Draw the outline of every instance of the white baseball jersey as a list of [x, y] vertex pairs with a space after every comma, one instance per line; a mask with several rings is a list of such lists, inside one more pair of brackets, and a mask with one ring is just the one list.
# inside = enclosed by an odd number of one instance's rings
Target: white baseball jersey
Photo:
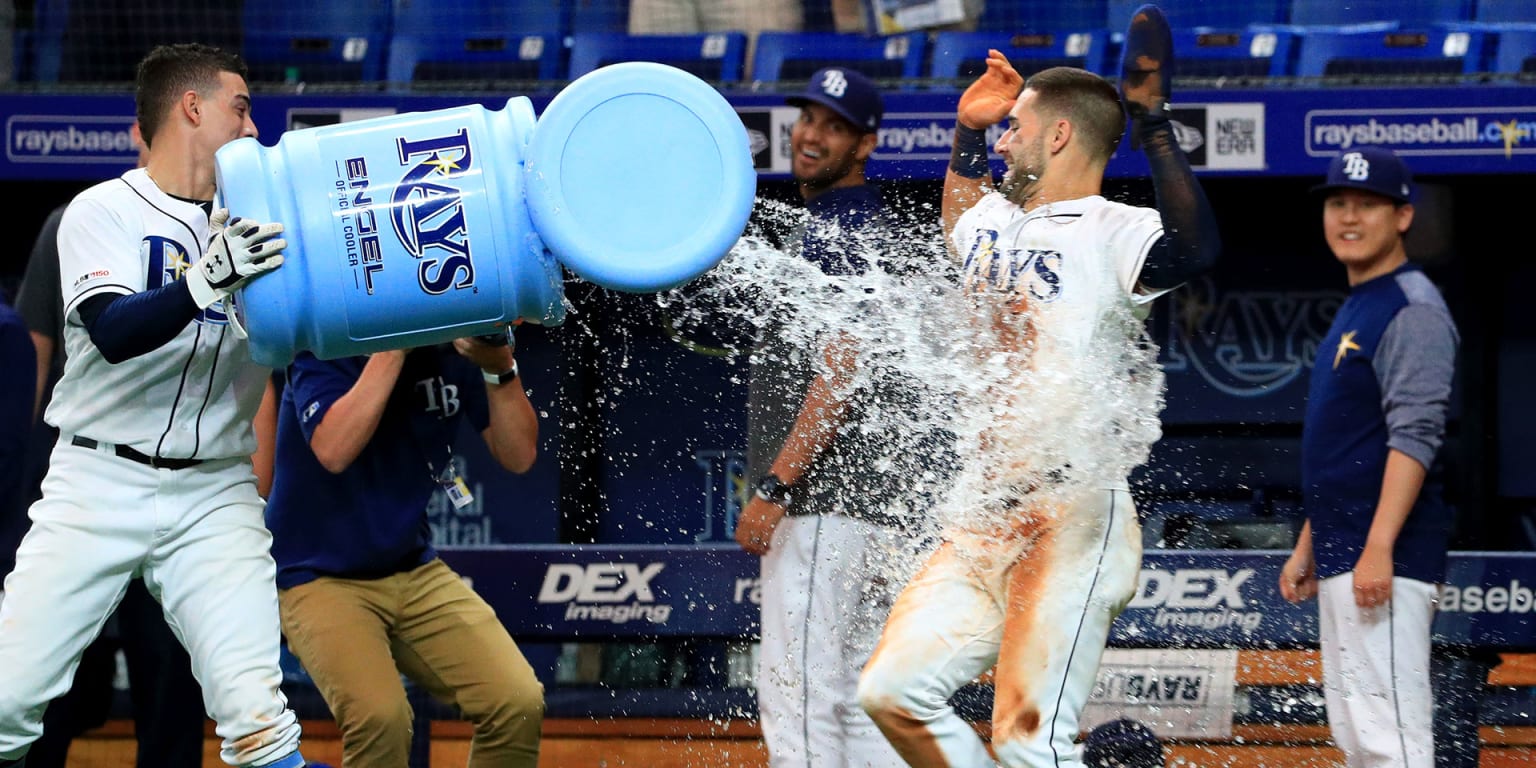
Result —
[[[992, 326], [984, 337], [1002, 349], [978, 351], [984, 355], [1002, 351], [1002, 369], [988, 374], [996, 392], [991, 403], [995, 427], [985, 436], [993, 455], [1006, 457], [1013, 469], [1004, 469], [1000, 482], [1071, 466], [1078, 479], [1102, 488], [1125, 488], [1124, 473], [1146, 456], [1122, 458], [1119, 451], [1103, 450], [1101, 438], [1108, 430], [1123, 433], [1147, 396], [1131, 394], [1124, 355], [1142, 328], [1151, 301], [1164, 291], [1142, 291], [1137, 280], [1150, 247], [1164, 232], [1157, 210], [1112, 202], [1098, 196], [1048, 204], [1026, 212], [997, 192], [988, 194], [961, 217], [951, 235], [956, 252], [963, 258], [964, 289], [989, 306]], [[1133, 439], [1148, 446], [1157, 437], [1150, 423]], [[1137, 386], [1161, 388], [1154, 371], [1148, 371]]]
[[[1154, 441], [1162, 379], [1140, 337], [1152, 292], [1139, 291], [1139, 274], [1150, 247], [1163, 233], [1159, 212], [1090, 197], [1024, 210], [991, 192], [961, 217], [951, 237], [964, 262], [963, 281], [985, 326], [978, 356], [984, 424], [980, 463], [990, 500], [968, 492], [964, 497], [977, 516], [956, 518], [940, 546], [899, 596], [860, 682], [859, 701], [911, 764], [978, 765], [1081, 767], [1078, 718], [1091, 693], [1113, 619], [1134, 594], [1141, 556], [1141, 533], [1124, 477]], [[990, 668], [996, 669], [991, 752], [950, 705], [952, 693]]]
[[1129, 302], [1140, 307], [1139, 315], [1145, 318], [1145, 305], [1163, 292], [1138, 292], [1138, 276], [1151, 245], [1164, 233], [1157, 210], [1116, 203], [1097, 196], [1044, 205], [1026, 213], [1001, 194], [992, 191], [962, 216], [951, 236], [958, 253], [964, 257], [964, 286], [971, 292], [998, 291], [1013, 295], [1017, 310], [1027, 309], [1040, 337], [1056, 343], [1034, 355], [1037, 367], [1070, 362], [1040, 359], [1041, 352], [1065, 356], [1088, 346], [1111, 302]]
[[[144, 355], [114, 365], [105, 361], [76, 314], [81, 301], [102, 294], [133, 294], [176, 281], [203, 252], [209, 236], [208, 215], [200, 205], [164, 194], [141, 168], [86, 189], [69, 204], [59, 228], [58, 241], [65, 319], [66, 368], [46, 412], [46, 420], [64, 433], [132, 447], [145, 454], [170, 458], [217, 459], [251, 455], [256, 447], [251, 423], [264, 391], [268, 370], [250, 363], [246, 342], [229, 329], [222, 302], [202, 311], [174, 340]], [[130, 397], [103, 397], [102, 393], [132, 393]]]

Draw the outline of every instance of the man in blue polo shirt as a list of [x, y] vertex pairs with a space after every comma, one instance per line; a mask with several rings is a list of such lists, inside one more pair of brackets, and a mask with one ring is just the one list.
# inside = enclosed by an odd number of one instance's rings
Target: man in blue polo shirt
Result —
[[466, 337], [445, 345], [325, 361], [304, 352], [289, 366], [276, 421], [275, 466], [265, 520], [272, 533], [283, 630], [290, 649], [309, 672], [341, 728], [345, 765], [407, 767], [413, 717], [399, 675], [403, 673], [439, 699], [454, 703], [475, 727], [469, 766], [537, 766], [544, 694], [534, 672], [491, 608], [440, 559], [432, 547], [426, 508], [433, 491], [441, 486], [457, 506], [472, 501], [454, 463], [452, 446], [463, 421], [482, 435], [493, 457], [509, 471], [524, 472], [535, 462], [538, 418], [518, 378], [511, 344]]
[[1441, 468], [1436, 459], [1442, 442], [1459, 340], [1455, 325], [1438, 290], [1406, 256], [1403, 238], [1413, 221], [1412, 180], [1406, 165], [1389, 150], [1367, 147], [1335, 157], [1322, 184], [1324, 233], [1332, 253], [1345, 266], [1351, 291], [1319, 348], [1312, 372], [1303, 435], [1303, 487], [1306, 522], [1279, 581], [1282, 595], [1292, 603], [1318, 596], [1326, 708], [1332, 734], [1350, 766], [1428, 768], [1434, 764], [1429, 640], [1439, 581], [1444, 577], [1452, 512], [1442, 498]]

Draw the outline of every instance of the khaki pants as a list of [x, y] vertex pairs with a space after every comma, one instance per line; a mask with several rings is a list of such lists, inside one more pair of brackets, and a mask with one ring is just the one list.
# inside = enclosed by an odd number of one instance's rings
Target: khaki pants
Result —
[[455, 705], [476, 729], [468, 766], [537, 766], [543, 711], [543, 691], [531, 668], [491, 608], [439, 559], [411, 571], [375, 580], [324, 578], [279, 592], [282, 623], [289, 647], [315, 682], [336, 719], [343, 735], [344, 764], [349, 768], [404, 768], [408, 765], [412, 714], [398, 670], [441, 700]]

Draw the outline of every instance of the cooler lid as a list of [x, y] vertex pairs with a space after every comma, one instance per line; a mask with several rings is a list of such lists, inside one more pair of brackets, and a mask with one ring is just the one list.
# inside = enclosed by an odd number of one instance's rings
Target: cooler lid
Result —
[[746, 130], [729, 102], [709, 84], [684, 70], [647, 61], [608, 65], [576, 79], [554, 97], [537, 121], [524, 159], [529, 209], [536, 231], [556, 258], [577, 276], [609, 289], [640, 293], [664, 290], [685, 283], [715, 266], [739, 239], [752, 208], [757, 185]]

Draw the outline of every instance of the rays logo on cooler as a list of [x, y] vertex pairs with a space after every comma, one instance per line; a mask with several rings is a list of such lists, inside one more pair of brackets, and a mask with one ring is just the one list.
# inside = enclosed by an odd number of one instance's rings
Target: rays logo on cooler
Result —
[[474, 161], [466, 128], [451, 135], [419, 140], [396, 139], [399, 160], [408, 170], [392, 194], [391, 218], [394, 229], [406, 251], [418, 260], [418, 282], [421, 289], [430, 295], [441, 295], [451, 289], [474, 289], [475, 273], [461, 189], [453, 181], [471, 171]]
[[[148, 234], [141, 243], [141, 256], [147, 265], [146, 278], [146, 290], [152, 290], [181, 280], [186, 270], [191, 267], [192, 260], [181, 244], [172, 239]], [[221, 300], [200, 311], [194, 316], [197, 323], [224, 325], [229, 321]]]
[[643, 566], [635, 563], [552, 564], [548, 566], [537, 599], [540, 604], [567, 603], [563, 618], [567, 621], [578, 620], [601, 621], [623, 624], [633, 620], [645, 620], [658, 624], [667, 623], [673, 606], [657, 603], [651, 584], [653, 579], [665, 569], [665, 563], [653, 562]]
[[997, 248], [998, 231], [982, 229], [978, 231], [965, 259], [964, 272], [967, 285], [974, 290], [985, 289], [1007, 293], [1026, 291], [1036, 301], [1051, 302], [1059, 298], [1063, 290], [1060, 274], [1062, 255], [1059, 251], [1044, 249], [1020, 248]]

